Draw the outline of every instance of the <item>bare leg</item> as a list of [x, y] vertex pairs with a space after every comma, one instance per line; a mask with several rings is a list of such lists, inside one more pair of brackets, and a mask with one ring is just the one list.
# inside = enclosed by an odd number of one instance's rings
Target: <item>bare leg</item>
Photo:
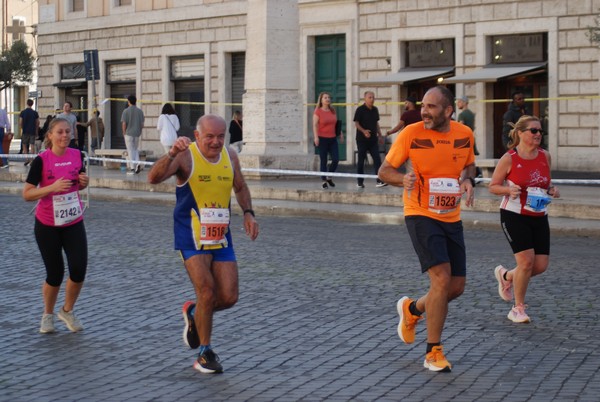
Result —
[[506, 274], [506, 278], [513, 282], [515, 305], [521, 304], [525, 304], [525, 297], [529, 282], [532, 276], [538, 275], [544, 272], [547, 268], [549, 261], [549, 255], [535, 255], [533, 249], [529, 249], [515, 254], [517, 266]]
[[445, 263], [429, 268], [427, 272], [430, 278], [430, 288], [427, 294], [417, 300], [417, 309], [424, 312], [427, 311], [427, 330], [428, 334], [427, 339], [427, 343], [439, 343], [441, 340], [441, 334], [446, 317], [448, 308], [448, 302], [462, 293], [462, 289], [464, 289], [464, 277], [451, 277], [449, 263]]
[[213, 262], [211, 255], [195, 255], [185, 261], [185, 265], [196, 294], [196, 306], [194, 316], [195, 323], [201, 345], [206, 345], [210, 344], [211, 340], [213, 316], [214, 312], [228, 308], [232, 306], [237, 302], [238, 296], [238, 283], [237, 262]]
[[51, 286], [45, 282], [44, 283], [42, 288], [42, 292], [44, 303], [44, 314], [53, 314], [58, 295], [61, 286]]
[[81, 290], [83, 286], [83, 282], [78, 283], [74, 282], [69, 278], [67, 281], [65, 295], [65, 302], [63, 308], [66, 312], [72, 311], [77, 300]]

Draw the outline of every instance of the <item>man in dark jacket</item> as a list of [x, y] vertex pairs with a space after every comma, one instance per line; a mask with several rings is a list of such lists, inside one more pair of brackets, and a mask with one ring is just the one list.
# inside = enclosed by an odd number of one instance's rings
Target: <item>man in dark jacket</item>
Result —
[[508, 123], [516, 123], [522, 115], [529, 115], [529, 111], [526, 109], [524, 97], [523, 93], [519, 91], [513, 93], [512, 97], [512, 101], [509, 105], [507, 112], [503, 116], [503, 124], [502, 139], [505, 149], [507, 149], [509, 140], [509, 134], [513, 127]]

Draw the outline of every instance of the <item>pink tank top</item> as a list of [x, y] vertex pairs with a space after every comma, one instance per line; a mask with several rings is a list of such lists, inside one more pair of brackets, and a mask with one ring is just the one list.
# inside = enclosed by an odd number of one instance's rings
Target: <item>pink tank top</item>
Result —
[[63, 178], [72, 181], [72, 185], [67, 191], [50, 194], [40, 199], [36, 209], [36, 218], [45, 225], [52, 226], [66, 226], [74, 224], [83, 219], [83, 208], [82, 203], [79, 197], [79, 173], [82, 169], [81, 153], [78, 149], [67, 148], [64, 155], [58, 156], [48, 149], [38, 155], [42, 160], [42, 177], [38, 187], [45, 187], [51, 185], [58, 179]]

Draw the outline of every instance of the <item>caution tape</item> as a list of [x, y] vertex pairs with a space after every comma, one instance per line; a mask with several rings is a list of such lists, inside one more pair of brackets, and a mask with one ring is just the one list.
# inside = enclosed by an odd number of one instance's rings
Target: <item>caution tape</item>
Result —
[[[170, 103], [174, 105], [188, 105], [205, 106], [209, 105], [220, 106], [237, 106], [242, 107], [244, 103], [214, 102], [194, 102], [190, 101], [158, 100], [148, 100], [138, 99], [138, 103], [145, 104], [161, 104]], [[535, 102], [558, 101], [581, 100], [591, 100], [600, 99], [600, 95], [583, 95], [579, 96], [567, 96], [539, 98], [525, 98], [524, 101], [532, 103]], [[513, 99], [482, 99], [470, 98], [469, 103], [509, 103]], [[331, 106], [338, 107], [359, 107], [363, 102], [337, 102], [331, 103]], [[401, 106], [405, 104], [405, 101], [388, 101], [384, 102], [375, 102], [374, 106]], [[127, 102], [126, 98], [104, 98], [99, 105], [103, 105], [109, 102]], [[41, 109], [37, 112], [44, 114], [55, 114], [62, 113], [62, 109]], [[71, 109], [72, 112], [87, 112], [91, 109]], [[317, 103], [305, 103], [304, 107], [316, 107]], [[19, 115], [20, 111], [7, 112], [12, 115]], [[417, 102], [418, 106], [422, 102]]]

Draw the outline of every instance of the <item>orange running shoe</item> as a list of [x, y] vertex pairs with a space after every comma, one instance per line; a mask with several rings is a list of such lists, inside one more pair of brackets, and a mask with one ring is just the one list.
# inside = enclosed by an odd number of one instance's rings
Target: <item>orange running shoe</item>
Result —
[[431, 352], [427, 353], [424, 362], [424, 368], [428, 368], [430, 371], [441, 372], [450, 372], [452, 366], [447, 360], [443, 352], [443, 347], [440, 345], [433, 347]]
[[423, 317], [414, 315], [409, 311], [409, 307], [413, 300], [405, 296], [397, 302], [397, 310], [400, 317], [400, 321], [398, 325], [398, 334], [401, 340], [407, 344], [413, 343], [415, 339], [416, 327], [418, 321]]

